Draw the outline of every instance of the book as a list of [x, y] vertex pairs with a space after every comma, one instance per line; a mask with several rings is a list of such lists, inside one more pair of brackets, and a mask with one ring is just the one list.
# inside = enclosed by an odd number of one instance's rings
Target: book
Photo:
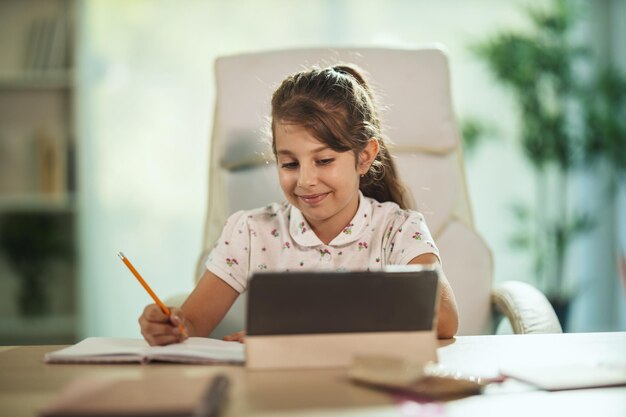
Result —
[[245, 363], [244, 345], [238, 342], [232, 342], [208, 338], [192, 337], [180, 343], [163, 346], [151, 346], [142, 339], [97, 337], [89, 337], [74, 345], [46, 354], [43, 360], [47, 363], [147, 363], [156, 361], [163, 362], [212, 364], [241, 364]]
[[216, 416], [227, 398], [229, 379], [222, 374], [199, 377], [177, 377], [173, 383], [171, 375], [145, 375], [139, 378], [100, 378], [93, 376], [76, 378], [66, 385], [57, 397], [39, 411], [39, 417], [96, 416], [132, 416], [136, 417], [141, 416]]
[[393, 356], [382, 356], [367, 355], [355, 357], [348, 371], [349, 379], [360, 385], [372, 388], [398, 392], [408, 393], [432, 399], [456, 399], [471, 395], [479, 394], [487, 384], [494, 381], [488, 378], [483, 378], [473, 375], [465, 375], [458, 371], [430, 362], [426, 364], [420, 361], [408, 360]]
[[47, 56], [49, 37], [49, 33], [50, 27], [47, 19], [39, 19], [32, 22], [33, 32], [33, 42], [30, 44], [31, 50], [27, 52], [27, 70], [31, 71], [32, 74], [39, 74], [45, 70]]
[[49, 55], [47, 63], [47, 69], [56, 72], [62, 71], [66, 69], [66, 62], [65, 58], [67, 41], [66, 36], [66, 25], [64, 17], [59, 16], [52, 20], [52, 29]]
[[622, 363], [608, 364], [595, 364], [580, 363], [576, 364], [557, 364], [545, 366], [532, 366], [500, 369], [502, 375], [528, 383], [544, 390], [551, 391], [616, 386], [622, 386], [626, 385], [626, 364]]
[[27, 35], [26, 42], [24, 49], [23, 64], [23, 69], [26, 71], [33, 71], [35, 68], [37, 58], [36, 57], [40, 33], [40, 22], [37, 20], [31, 22], [29, 26]]
[[36, 169], [34, 146], [32, 138], [23, 131], [16, 129], [2, 129], [0, 132], [0, 196], [16, 196], [25, 195], [36, 191], [35, 180], [33, 173]]
[[36, 173], [38, 182], [37, 191], [47, 196], [60, 196], [65, 194], [66, 179], [64, 173], [66, 167], [66, 163], [62, 141], [59, 134], [54, 134], [48, 130], [39, 130], [34, 137], [36, 151], [37, 169]]

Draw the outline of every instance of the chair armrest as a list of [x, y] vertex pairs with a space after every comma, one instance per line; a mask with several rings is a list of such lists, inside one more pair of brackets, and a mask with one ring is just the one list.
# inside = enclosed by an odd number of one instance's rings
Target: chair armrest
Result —
[[491, 300], [496, 309], [507, 317], [515, 334], [548, 333], [562, 333], [562, 328], [552, 306], [546, 297], [538, 290], [534, 287], [524, 282], [518, 281], [505, 281], [496, 286], [492, 291]]

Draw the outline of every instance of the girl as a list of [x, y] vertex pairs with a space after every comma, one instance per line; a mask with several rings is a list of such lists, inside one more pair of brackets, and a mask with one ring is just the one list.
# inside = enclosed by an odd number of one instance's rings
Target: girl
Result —
[[[209, 256], [203, 277], [180, 309], [173, 308], [171, 320], [154, 304], [146, 307], [139, 320], [143, 336], [152, 345], [163, 345], [182, 341], [188, 336], [208, 336], [222, 319], [241, 292], [245, 291], [248, 277], [252, 272], [265, 270], [290, 271], [310, 269], [319, 270], [356, 270], [377, 269], [390, 264], [439, 264], [438, 251], [421, 214], [411, 209], [407, 194], [396, 175], [395, 168], [384, 141], [371, 90], [358, 70], [351, 66], [336, 66], [299, 72], [284, 80], [272, 96], [272, 149], [277, 162], [279, 182], [287, 201], [254, 210], [237, 212], [229, 218], [219, 240]], [[458, 320], [455, 298], [447, 280], [442, 273], [437, 333], [440, 338], [450, 338], [457, 332]], [[242, 331], [224, 338], [243, 342], [246, 334]], [[180, 334], [179, 325], [183, 323], [188, 334]]]

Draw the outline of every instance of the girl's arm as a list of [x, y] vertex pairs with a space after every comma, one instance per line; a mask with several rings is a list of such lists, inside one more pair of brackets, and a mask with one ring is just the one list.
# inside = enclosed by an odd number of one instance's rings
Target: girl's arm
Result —
[[207, 269], [204, 274], [192, 292], [181, 307], [189, 336], [208, 337], [212, 330], [219, 324], [239, 295], [239, 293], [225, 282]]
[[451, 287], [440, 265], [437, 257], [433, 254], [423, 254], [411, 260], [410, 264], [436, 264], [438, 269], [440, 280], [440, 298], [438, 316], [437, 332], [438, 338], [452, 338], [456, 333], [458, 329], [458, 312], [455, 297]]

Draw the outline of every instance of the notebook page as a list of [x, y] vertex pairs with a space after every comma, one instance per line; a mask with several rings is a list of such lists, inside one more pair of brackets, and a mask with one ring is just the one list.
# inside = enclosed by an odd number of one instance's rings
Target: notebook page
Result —
[[245, 359], [244, 345], [238, 342], [198, 337], [192, 337], [181, 343], [162, 346], [153, 346], [147, 349], [146, 356], [152, 360], [161, 360], [187, 362], [233, 363], [243, 363]]
[[227, 342], [222, 340], [194, 337], [188, 339], [184, 342], [165, 346], [151, 346], [143, 339], [98, 337], [90, 337], [72, 346], [45, 355], [44, 362], [51, 363], [77, 362], [84, 363], [122, 362], [146, 362], [152, 360], [157, 360], [175, 362], [202, 363], [243, 363], [245, 360], [244, 345], [237, 342]]
[[46, 354], [44, 358], [45, 362], [61, 362], [70, 361], [91, 362], [89, 361], [100, 362], [102, 359], [126, 362], [131, 361], [140, 361], [145, 351], [150, 346], [144, 340], [138, 339], [99, 337], [89, 337], [76, 344], [57, 351]]

